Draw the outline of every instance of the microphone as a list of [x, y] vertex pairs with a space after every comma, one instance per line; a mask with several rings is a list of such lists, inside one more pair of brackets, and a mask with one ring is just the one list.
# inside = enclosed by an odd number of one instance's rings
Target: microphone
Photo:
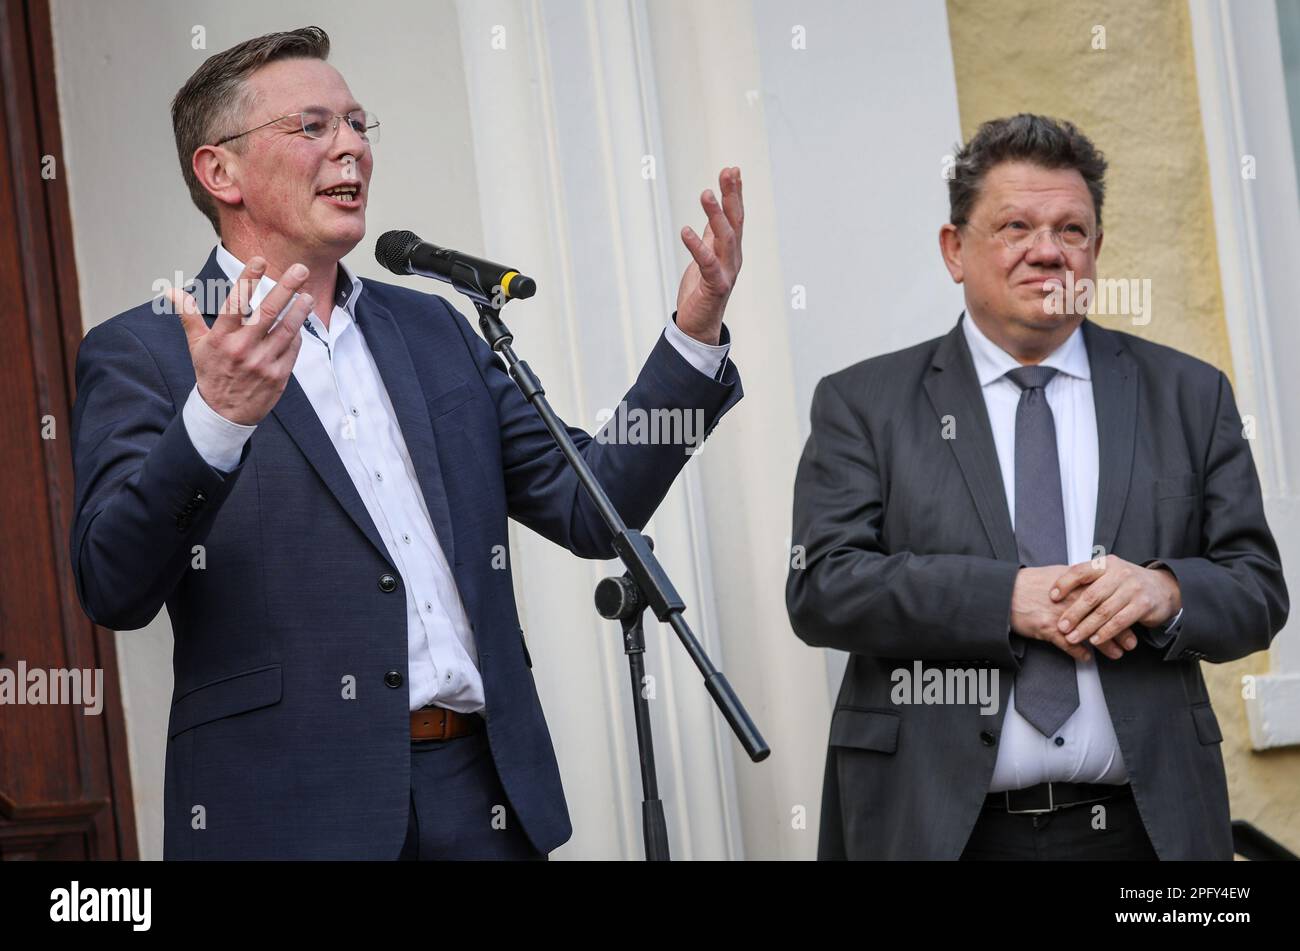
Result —
[[399, 275], [421, 275], [449, 283], [458, 291], [474, 300], [498, 308], [508, 300], [531, 298], [536, 292], [536, 282], [513, 268], [424, 242], [410, 230], [387, 231], [378, 239], [375, 250], [377, 261], [387, 269]]

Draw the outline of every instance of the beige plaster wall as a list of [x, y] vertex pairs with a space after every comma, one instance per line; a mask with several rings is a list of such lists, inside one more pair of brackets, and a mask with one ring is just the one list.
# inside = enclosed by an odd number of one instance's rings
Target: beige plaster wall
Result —
[[[1087, 3], [947, 0], [962, 132], [968, 138], [984, 120], [1020, 112], [1035, 112], [1070, 119], [1107, 155], [1109, 167], [1098, 277], [1151, 279], [1151, 322], [1141, 327], [1128, 318], [1099, 318], [1099, 323], [1175, 347], [1218, 366], [1232, 378], [1232, 363], [1221, 293], [1211, 197], [1188, 10], [1183, 0], [1135, 3], [1118, 0], [1091, 0]], [[1300, 750], [1251, 751], [1241, 690], [1241, 676], [1268, 671], [1267, 655], [1261, 653], [1231, 664], [1203, 666], [1224, 736], [1223, 751], [1234, 819], [1248, 819], [1295, 851], [1300, 851]]]

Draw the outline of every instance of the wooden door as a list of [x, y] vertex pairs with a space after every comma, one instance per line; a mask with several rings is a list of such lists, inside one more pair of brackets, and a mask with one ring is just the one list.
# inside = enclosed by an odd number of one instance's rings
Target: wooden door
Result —
[[83, 336], [60, 129], [48, 0], [0, 0], [0, 311], [0, 679], [10, 670], [11, 701], [39, 682], [33, 671], [102, 671], [102, 712], [87, 716], [83, 704], [46, 703], [0, 703], [0, 859], [110, 859], [138, 857], [125, 734], [112, 633], [92, 624], [80, 609], [68, 558], [73, 498], [70, 421], [76, 349]]

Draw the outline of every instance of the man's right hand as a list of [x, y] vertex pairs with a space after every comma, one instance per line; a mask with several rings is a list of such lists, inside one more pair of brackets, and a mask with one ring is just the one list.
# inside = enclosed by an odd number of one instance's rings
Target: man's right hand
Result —
[[[1052, 602], [1050, 592], [1056, 580], [1069, 566], [1045, 566], [1019, 569], [1014, 586], [1011, 609], [1011, 627], [1013, 632], [1027, 638], [1042, 640], [1053, 644], [1080, 661], [1090, 660], [1091, 652], [1087, 643], [1070, 644], [1058, 628], [1058, 622], [1063, 612], [1085, 589], [1081, 587], [1071, 590], [1063, 601]], [[1137, 635], [1129, 628], [1095, 648], [1114, 661], [1137, 646]]]
[[254, 312], [250, 313], [249, 303], [267, 264], [260, 256], [251, 259], [232, 288], [223, 307], [209, 329], [193, 297], [179, 287], [167, 292], [186, 332], [199, 392], [209, 407], [228, 420], [244, 425], [256, 425], [271, 411], [285, 389], [301, 345], [300, 329], [314, 305], [310, 296], [301, 294], [277, 324], [275, 318], [308, 278], [308, 269], [299, 263], [289, 268]]

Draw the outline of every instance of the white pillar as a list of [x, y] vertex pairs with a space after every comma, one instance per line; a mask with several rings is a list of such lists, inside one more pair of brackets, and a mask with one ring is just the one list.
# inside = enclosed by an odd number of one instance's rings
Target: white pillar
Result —
[[[655, 91], [641, 4], [496, 2], [458, 3], [483, 218], [484, 253], [528, 269], [540, 284], [537, 298], [508, 311], [517, 349], [538, 372], [557, 411], [568, 421], [594, 431], [601, 409], [611, 409], [631, 383], [674, 308], [679, 265], [657, 134]], [[527, 531], [513, 534], [519, 601], [575, 824], [574, 840], [559, 856], [633, 858], [641, 856], [640, 786], [627, 669], [617, 624], [597, 618], [590, 599], [597, 579], [621, 571], [617, 563], [581, 563]], [[655, 678], [652, 713], [661, 795], [665, 803], [674, 858], [742, 858], [730, 759], [731, 740], [694, 669], [672, 634], [650, 619], [646, 668]], [[695, 471], [712, 451], [712, 442], [700, 458], [692, 461], [647, 530], [687, 604], [690, 624], [720, 667], [724, 661], [716, 635], [707, 533]], [[643, 174], [646, 155], [659, 158], [652, 178]]]

